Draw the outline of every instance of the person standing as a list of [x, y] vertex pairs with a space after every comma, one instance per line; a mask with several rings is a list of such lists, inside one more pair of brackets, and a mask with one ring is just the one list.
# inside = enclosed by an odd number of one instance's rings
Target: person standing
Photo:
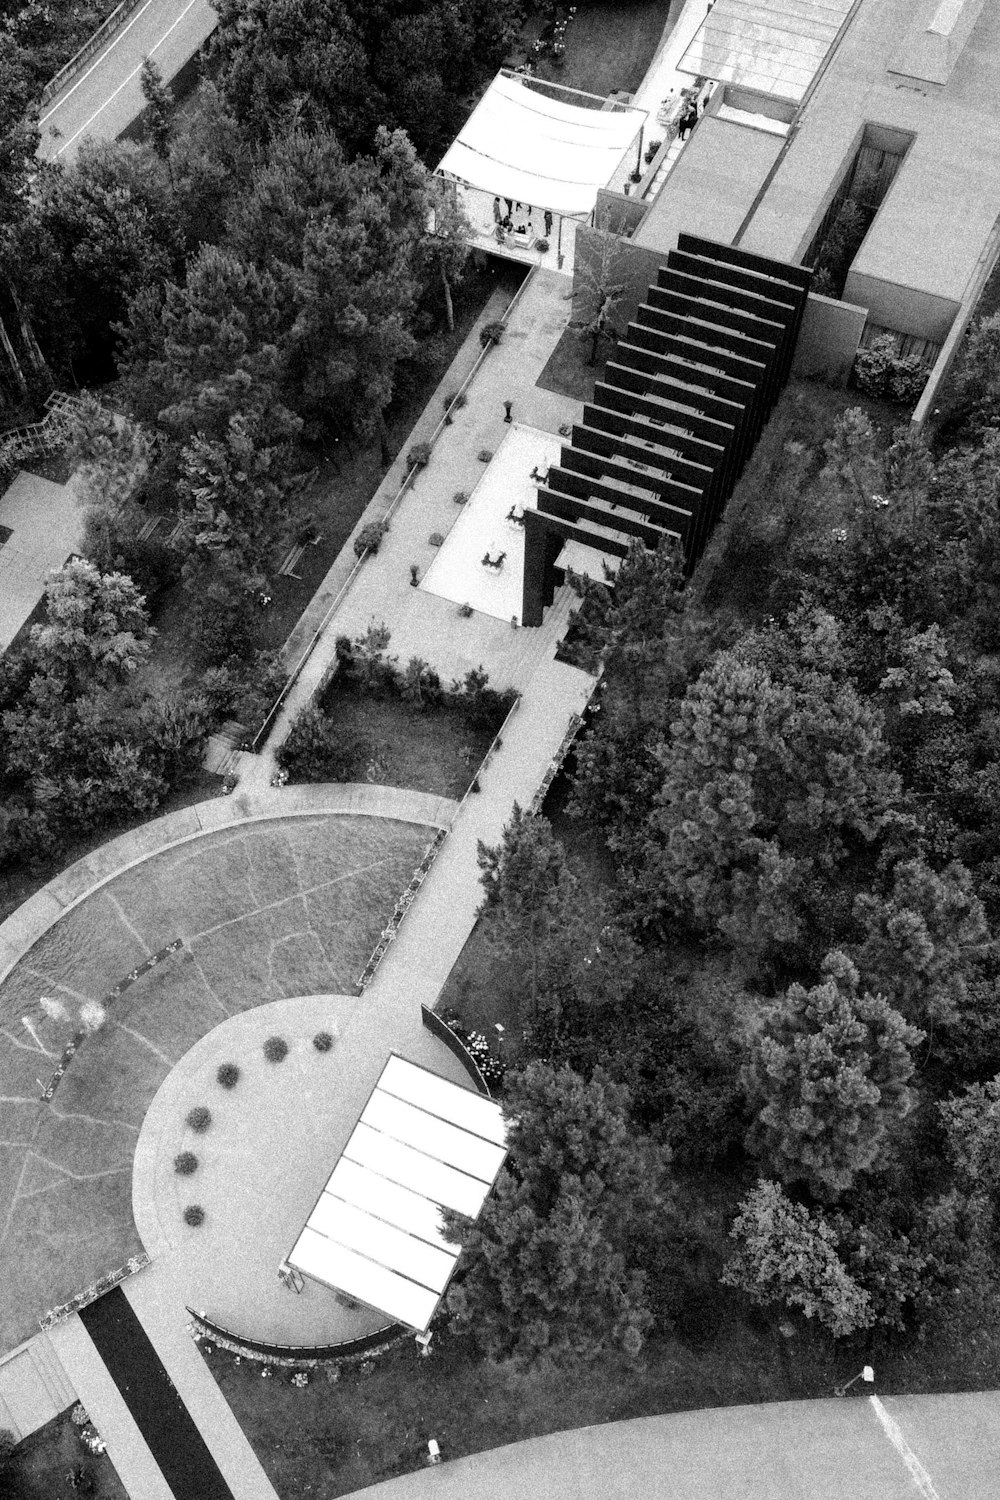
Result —
[[544, 212], [544, 232], [546, 238], [550, 238], [553, 224], [553, 215], [547, 208]]
[[698, 120], [697, 108], [696, 104], [689, 102], [680, 120], [678, 132], [679, 138], [683, 143]]
[[502, 211], [499, 197], [495, 195], [493, 202], [493, 216], [496, 224], [500, 224], [502, 217]]

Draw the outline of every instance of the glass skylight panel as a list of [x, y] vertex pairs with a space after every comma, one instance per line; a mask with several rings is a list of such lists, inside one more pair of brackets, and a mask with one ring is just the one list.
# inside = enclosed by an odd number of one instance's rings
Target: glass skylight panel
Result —
[[389, 1093], [500, 1146], [505, 1145], [505, 1131], [503, 1119], [494, 1102], [478, 1094], [438, 1077], [398, 1056], [389, 1059], [379, 1081], [379, 1089]]
[[504, 1148], [493, 1145], [376, 1088], [361, 1116], [362, 1122], [391, 1136], [434, 1158], [487, 1183], [492, 1182], [504, 1158]]
[[289, 1259], [290, 1263], [309, 1276], [334, 1290], [338, 1290], [418, 1330], [426, 1328], [440, 1299], [437, 1294], [326, 1238], [307, 1226], [303, 1231]]
[[477, 1179], [457, 1171], [366, 1125], [359, 1123], [345, 1148], [345, 1155], [384, 1176], [468, 1217], [475, 1217], [481, 1207], [488, 1189], [486, 1185]]
[[375, 1215], [416, 1237], [447, 1251], [454, 1251], [457, 1246], [444, 1235], [441, 1208], [433, 1201], [372, 1172], [354, 1161], [342, 1157], [329, 1180], [326, 1193]]
[[737, 0], [716, 0], [679, 64], [680, 71], [738, 85], [793, 102], [799, 102], [822, 65], [851, 8], [852, 0]]

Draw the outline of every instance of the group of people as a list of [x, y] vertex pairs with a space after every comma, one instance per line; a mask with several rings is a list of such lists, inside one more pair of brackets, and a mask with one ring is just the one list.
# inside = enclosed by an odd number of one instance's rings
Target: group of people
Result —
[[[502, 199], [495, 195], [493, 202], [493, 214], [495, 224], [499, 232], [509, 232], [534, 237], [535, 231], [532, 220], [533, 205], [525, 205], [508, 197]], [[550, 237], [553, 223], [553, 214], [547, 209], [543, 211], [544, 233], [546, 238]], [[506, 205], [505, 212], [502, 203]]]

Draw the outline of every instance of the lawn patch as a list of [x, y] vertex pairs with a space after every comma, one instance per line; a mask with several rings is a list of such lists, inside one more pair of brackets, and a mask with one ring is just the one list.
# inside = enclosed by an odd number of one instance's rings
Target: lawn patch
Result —
[[587, 360], [588, 340], [573, 328], [567, 328], [562, 334], [538, 378], [536, 386], [573, 399], [589, 402], [593, 400], [596, 380], [602, 375], [604, 361], [592, 366]]

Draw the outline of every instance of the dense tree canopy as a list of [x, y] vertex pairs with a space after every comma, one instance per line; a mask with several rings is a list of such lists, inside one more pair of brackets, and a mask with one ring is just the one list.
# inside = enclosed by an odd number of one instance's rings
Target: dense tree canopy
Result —
[[517, 33], [520, 7], [511, 0], [329, 0], [307, 4], [297, 0], [215, 0], [220, 20], [213, 47], [221, 63], [220, 88], [235, 116], [259, 143], [291, 123], [333, 130], [351, 155], [370, 148], [378, 125], [386, 120], [405, 129], [426, 159], [435, 158], [452, 137], [468, 109], [468, 95], [496, 71]]
[[475, 1224], [463, 1231], [463, 1273], [447, 1298], [455, 1329], [472, 1337], [483, 1351], [499, 1359], [590, 1359], [614, 1345], [636, 1355], [652, 1323], [645, 1273], [635, 1263], [644, 1237], [665, 1237], [669, 1226], [665, 1152], [629, 1128], [627, 1092], [597, 1071], [588, 1083], [571, 1071], [533, 1063], [509, 1087], [506, 1104], [511, 1130], [509, 1164]]

